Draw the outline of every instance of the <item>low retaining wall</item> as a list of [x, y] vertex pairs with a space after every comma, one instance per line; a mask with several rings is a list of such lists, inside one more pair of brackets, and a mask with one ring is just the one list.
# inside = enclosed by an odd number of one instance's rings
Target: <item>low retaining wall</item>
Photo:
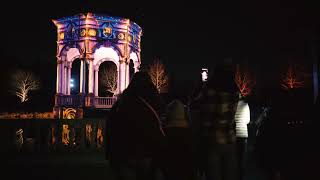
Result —
[[0, 136], [1, 152], [53, 152], [76, 151], [105, 151], [105, 124], [106, 119], [102, 118], [85, 118], [83, 119], [8, 119], [0, 120]]

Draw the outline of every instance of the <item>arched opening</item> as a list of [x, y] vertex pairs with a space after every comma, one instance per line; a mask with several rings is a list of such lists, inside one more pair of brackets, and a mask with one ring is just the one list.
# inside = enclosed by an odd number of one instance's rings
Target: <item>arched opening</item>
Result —
[[117, 67], [115, 63], [111, 61], [105, 61], [99, 65], [99, 86], [98, 91], [99, 89], [98, 95], [104, 97], [111, 97], [116, 93], [118, 85], [118, 74]]
[[139, 70], [140, 63], [137, 53], [133, 52], [131, 52], [130, 55], [130, 65], [132, 60], [133, 66], [133, 71], [134, 73]]
[[80, 80], [81, 66], [80, 53], [79, 49], [75, 48], [70, 48], [66, 47], [64, 51], [63, 49], [62, 56], [64, 60], [63, 66], [64, 70], [63, 74], [62, 91], [65, 95], [78, 94], [80, 91]]
[[[110, 47], [101, 47], [97, 49], [96, 48], [94, 55], [94, 59], [93, 64], [95, 69], [94, 84], [94, 88], [95, 96], [110, 96], [114, 94], [118, 94], [121, 89], [121, 85], [118, 81], [120, 80], [119, 76], [121, 73], [119, 70], [119, 63], [120, 57], [118, 53], [114, 48]], [[111, 91], [106, 89], [106, 85], [101, 85], [103, 84], [101, 80], [102, 74], [105, 70], [106, 68], [111, 70], [117, 72], [116, 77], [111, 78], [110, 76], [103, 76], [105, 77], [112, 80], [116, 80], [116, 89], [115, 91], [113, 87]]]
[[69, 84], [70, 82], [70, 94], [73, 95], [79, 94], [80, 90], [80, 74], [81, 60], [79, 58], [75, 59], [72, 63], [71, 74], [71, 78]]
[[110, 47], [101, 47], [95, 51], [94, 56], [94, 64], [96, 64], [102, 59], [106, 59], [106, 58], [111, 60], [115, 62], [118, 62], [119, 61], [119, 57], [118, 53], [112, 48]]

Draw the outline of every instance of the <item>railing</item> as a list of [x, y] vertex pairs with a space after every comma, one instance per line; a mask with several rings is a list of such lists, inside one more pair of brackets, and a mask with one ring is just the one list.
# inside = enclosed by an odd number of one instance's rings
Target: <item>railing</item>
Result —
[[95, 97], [94, 102], [94, 107], [97, 108], [111, 108], [113, 104], [114, 104], [117, 99], [116, 97]]
[[59, 106], [66, 106], [77, 107], [83, 105], [83, 102], [81, 96], [73, 95], [64, 95], [60, 96], [56, 96], [56, 105]]
[[116, 97], [93, 97], [87, 96], [87, 97], [75, 95], [62, 95], [60, 96], [56, 96], [56, 103], [55, 101], [56, 106], [75, 107], [82, 107], [87, 106], [85, 107], [104, 108], [111, 108], [117, 99]]

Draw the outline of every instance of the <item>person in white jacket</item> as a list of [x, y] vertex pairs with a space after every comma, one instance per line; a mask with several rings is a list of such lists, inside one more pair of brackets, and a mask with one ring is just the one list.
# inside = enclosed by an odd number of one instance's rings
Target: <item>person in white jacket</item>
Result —
[[239, 180], [245, 179], [244, 178], [246, 160], [247, 145], [248, 131], [247, 125], [250, 121], [250, 109], [248, 104], [245, 99], [245, 98], [240, 95], [240, 99], [237, 106], [237, 110], [235, 114], [236, 131], [237, 143], [237, 149], [238, 169], [238, 174]]

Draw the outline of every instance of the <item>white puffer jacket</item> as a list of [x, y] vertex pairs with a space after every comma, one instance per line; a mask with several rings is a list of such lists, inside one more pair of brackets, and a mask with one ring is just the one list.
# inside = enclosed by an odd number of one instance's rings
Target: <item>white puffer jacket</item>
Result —
[[248, 132], [247, 125], [250, 121], [250, 111], [248, 103], [242, 100], [238, 101], [237, 110], [235, 114], [236, 130], [236, 137], [245, 138], [249, 137], [248, 136]]

